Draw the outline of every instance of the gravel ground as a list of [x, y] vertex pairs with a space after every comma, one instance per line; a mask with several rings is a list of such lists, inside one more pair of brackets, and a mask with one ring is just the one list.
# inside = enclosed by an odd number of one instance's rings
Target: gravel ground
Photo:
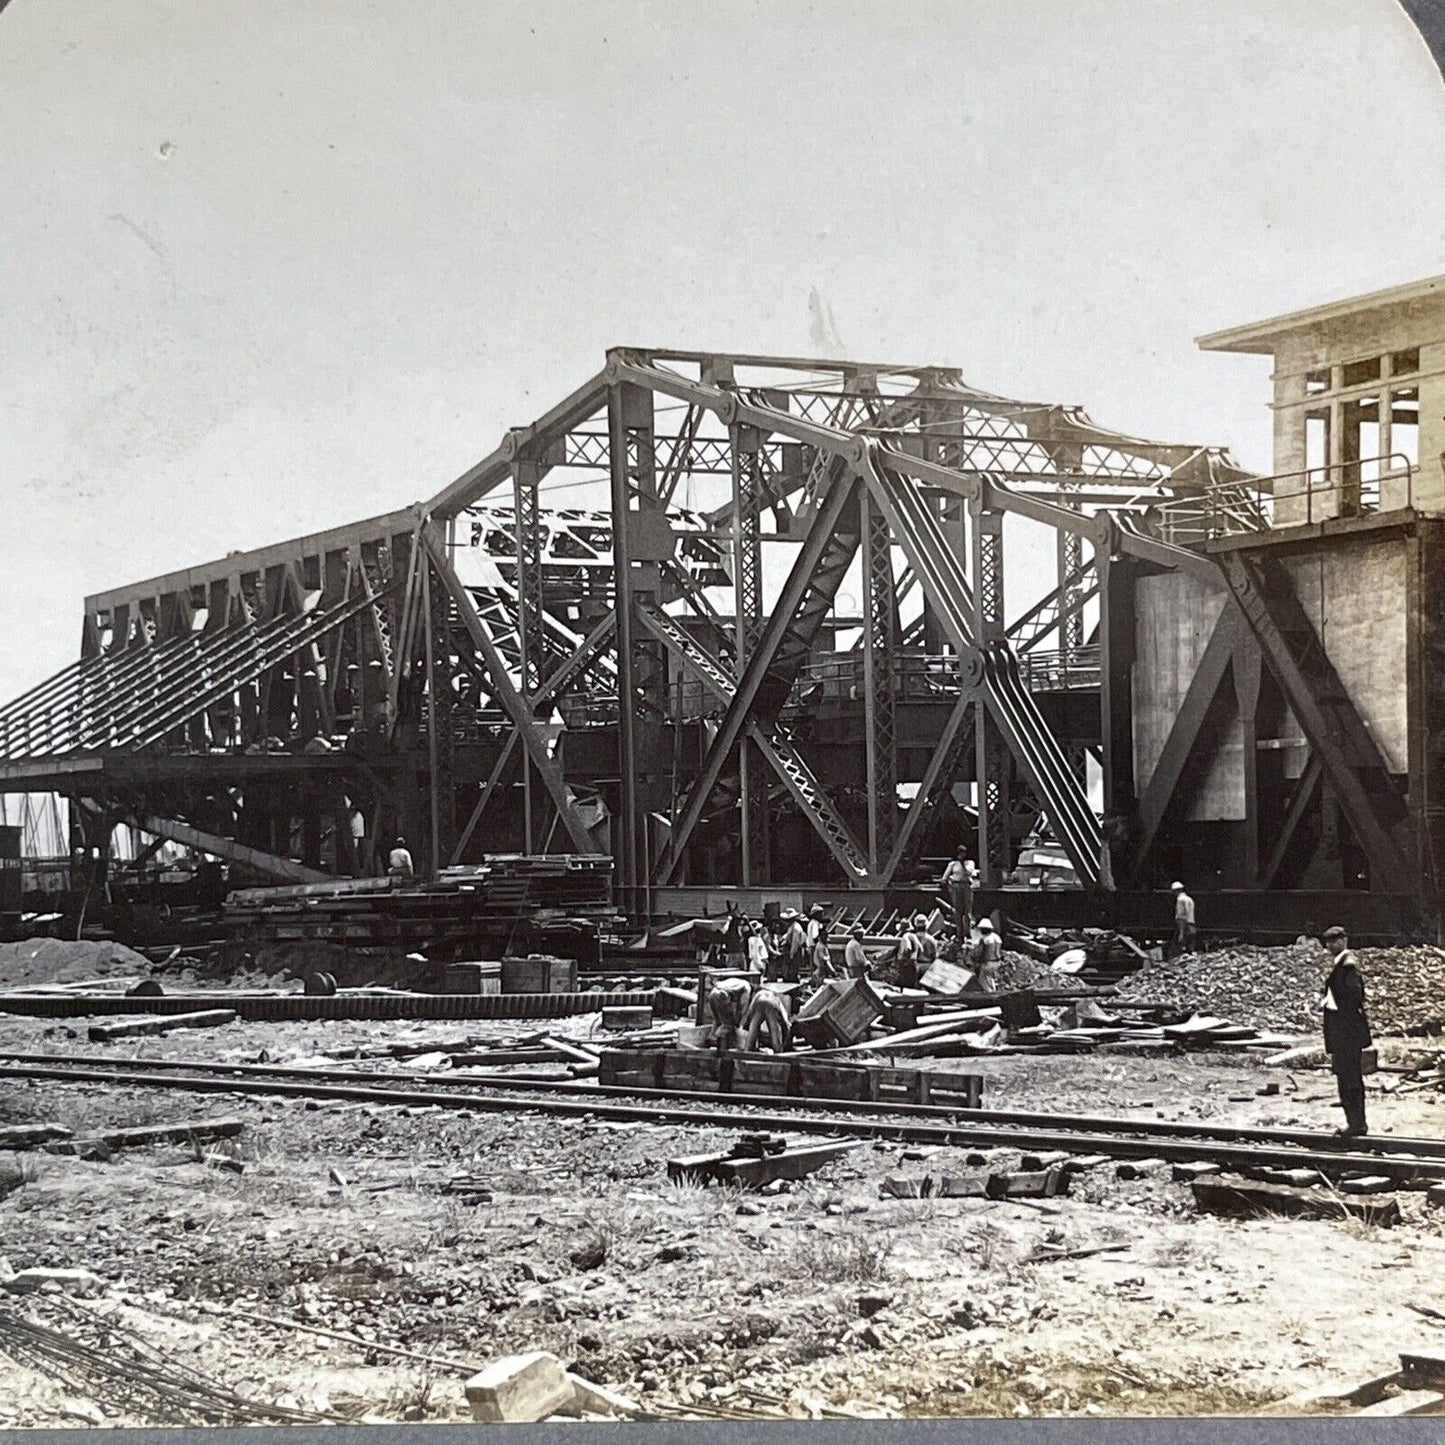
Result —
[[[0, 1204], [0, 1250], [13, 1266], [86, 1267], [99, 1277], [89, 1298], [0, 1302], [61, 1325], [68, 1310], [135, 1331], [163, 1351], [256, 1399], [364, 1420], [462, 1420], [464, 1372], [499, 1354], [541, 1347], [658, 1411], [751, 1416], [1249, 1413], [1302, 1390], [1389, 1370], [1399, 1350], [1440, 1349], [1442, 1332], [1408, 1304], [1444, 1305], [1445, 1213], [1403, 1194], [1406, 1224], [1390, 1231], [1341, 1222], [1227, 1221], [1201, 1215], [1163, 1167], [1126, 1181], [1104, 1164], [1079, 1177], [1072, 1197], [1041, 1204], [880, 1197], [890, 1173], [982, 1175], [1019, 1157], [999, 1150], [980, 1166], [957, 1148], [916, 1160], [901, 1145], [866, 1143], [799, 1185], [762, 1195], [668, 1184], [666, 1159], [730, 1145], [724, 1131], [515, 1113], [500, 1115], [0, 1081], [0, 1122], [54, 1120], [75, 1127], [239, 1115], [247, 1127], [231, 1148], [245, 1172], [219, 1172], [178, 1146], [121, 1152], [106, 1164], [43, 1154], [12, 1155], [31, 1178]], [[1329, 1128], [1338, 1122], [1329, 1075], [1272, 1071], [1250, 1056], [1129, 1057], [1106, 1054], [985, 1059], [989, 1104]], [[0, 1048], [125, 1056], [320, 1059], [357, 1044], [455, 1039], [458, 1025], [245, 1024], [120, 1047], [87, 1044], [81, 1030], [47, 1021], [1, 1018]], [[102, 1391], [0, 1369], [0, 1425], [156, 1424]], [[1377, 1127], [1438, 1134], [1443, 1101], [1431, 1093], [1387, 1098], [1371, 1093]], [[469, 1206], [444, 1189], [458, 1171], [482, 1177], [493, 1200]], [[1102, 1243], [1124, 1248], [1065, 1261], [1029, 1262], [1039, 1247], [1090, 1248]], [[395, 1345], [444, 1364], [396, 1358], [377, 1346]], [[465, 1032], [501, 1036], [516, 1025], [466, 1025]], [[305, 1333], [298, 1325], [337, 1331], [362, 1344]]]

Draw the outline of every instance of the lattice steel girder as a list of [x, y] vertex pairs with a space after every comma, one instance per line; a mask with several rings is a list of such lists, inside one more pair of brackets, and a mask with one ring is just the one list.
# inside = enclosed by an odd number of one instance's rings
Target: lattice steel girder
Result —
[[467, 634], [484, 661], [493, 695], [520, 736], [525, 750], [544, 783], [568, 835], [579, 852], [590, 853], [596, 848], [557, 764], [548, 749], [546, 737], [506, 671], [504, 663], [447, 555], [445, 542], [429, 520], [418, 529], [418, 539], [455, 606]]
[[687, 846], [724, 767], [751, 719], [760, 688], [824, 555], [833, 540], [834, 531], [847, 506], [855, 498], [858, 481], [854, 474], [836, 476], [820, 507], [754, 648], [741, 671], [734, 696], [725, 712], [691, 789], [682, 817], [674, 825], [667, 855], [659, 875], [667, 882], [673, 881], [681, 868]]
[[421, 507], [426, 515], [448, 518], [469, 507], [508, 478], [512, 462], [521, 455], [539, 456], [549, 446], [600, 410], [607, 402], [609, 376], [606, 371], [598, 374], [529, 426], [510, 428], [498, 447]]
[[[749, 719], [738, 745], [740, 801], [752, 786], [760, 792], [759, 805], [767, 800], [760, 768], [753, 768], [750, 777], [744, 770], [750, 766], [749, 754], [769, 764], [797, 803], [799, 809], [846, 873], [854, 881], [876, 883], [877, 874], [854, 835], [798, 749], [779, 727], [765, 730], [756, 719]], [[668, 651], [697, 676], [706, 688], [727, 707], [736, 694], [735, 685], [719, 660], [705, 652], [674, 619], [646, 605], [638, 605], [637, 619]], [[766, 850], [765, 837], [755, 841], [760, 860]], [[742, 826], [749, 826], [749, 817], [745, 809]], [[759, 822], [764, 822], [761, 805], [757, 810]]]
[[940, 790], [951, 788], [966, 750], [972, 739], [979, 703], [975, 696], [965, 689], [957, 700], [939, 736], [913, 800], [908, 808], [883, 871], [882, 886], [890, 886], [921, 844], [922, 825]]
[[897, 600], [893, 570], [892, 541], [887, 518], [865, 487], [860, 494], [860, 528], [864, 553], [863, 578], [863, 639], [865, 739], [865, 764], [867, 781], [868, 851], [870, 870], [876, 877], [883, 872], [896, 832], [897, 784], [897, 746], [895, 716], [894, 662], [898, 643]]

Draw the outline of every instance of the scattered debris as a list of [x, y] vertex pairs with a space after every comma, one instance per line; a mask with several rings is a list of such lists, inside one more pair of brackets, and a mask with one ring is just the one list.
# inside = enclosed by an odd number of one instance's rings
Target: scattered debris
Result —
[[92, 1042], [112, 1042], [133, 1037], [160, 1035], [179, 1030], [213, 1028], [232, 1023], [237, 1019], [237, 1011], [230, 1009], [212, 1009], [150, 1018], [145, 1017], [89, 1026], [88, 1035]]

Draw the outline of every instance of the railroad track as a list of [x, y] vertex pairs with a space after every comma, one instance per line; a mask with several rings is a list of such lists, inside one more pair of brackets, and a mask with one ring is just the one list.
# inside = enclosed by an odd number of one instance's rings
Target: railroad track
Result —
[[[383, 1071], [295, 1069], [284, 1066], [138, 1059], [110, 1065], [88, 1056], [0, 1054], [0, 1078], [222, 1094], [273, 1096], [497, 1113], [531, 1111], [558, 1117], [831, 1135], [927, 1143], [1092, 1154], [1122, 1159], [1155, 1158], [1172, 1162], [1207, 1161], [1231, 1168], [1302, 1167], [1330, 1176], [1379, 1174], [1418, 1185], [1445, 1180], [1445, 1140], [1383, 1136], [1346, 1140], [1320, 1132], [1016, 1111], [966, 1110], [935, 1106], [811, 1099], [775, 1099], [598, 1086], [578, 1081], [521, 1080], [494, 1073], [471, 1074], [442, 1081]], [[458, 1083], [482, 1092], [458, 1092]]]

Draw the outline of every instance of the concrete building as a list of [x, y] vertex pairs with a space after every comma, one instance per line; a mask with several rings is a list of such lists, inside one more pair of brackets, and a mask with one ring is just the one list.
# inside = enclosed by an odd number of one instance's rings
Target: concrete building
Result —
[[1141, 883], [1183, 871], [1221, 887], [1368, 890], [1413, 899], [1403, 911], [1430, 917], [1440, 912], [1442, 738], [1445, 734], [1445, 313], [1445, 276], [1206, 335], [1198, 343], [1207, 350], [1273, 355], [1274, 475], [1248, 484], [1229, 483], [1160, 508], [1153, 530], [1163, 541], [1215, 562], [1215, 568], [1134, 568], [1133, 780], [1111, 803], [1135, 822], [1134, 874]]

